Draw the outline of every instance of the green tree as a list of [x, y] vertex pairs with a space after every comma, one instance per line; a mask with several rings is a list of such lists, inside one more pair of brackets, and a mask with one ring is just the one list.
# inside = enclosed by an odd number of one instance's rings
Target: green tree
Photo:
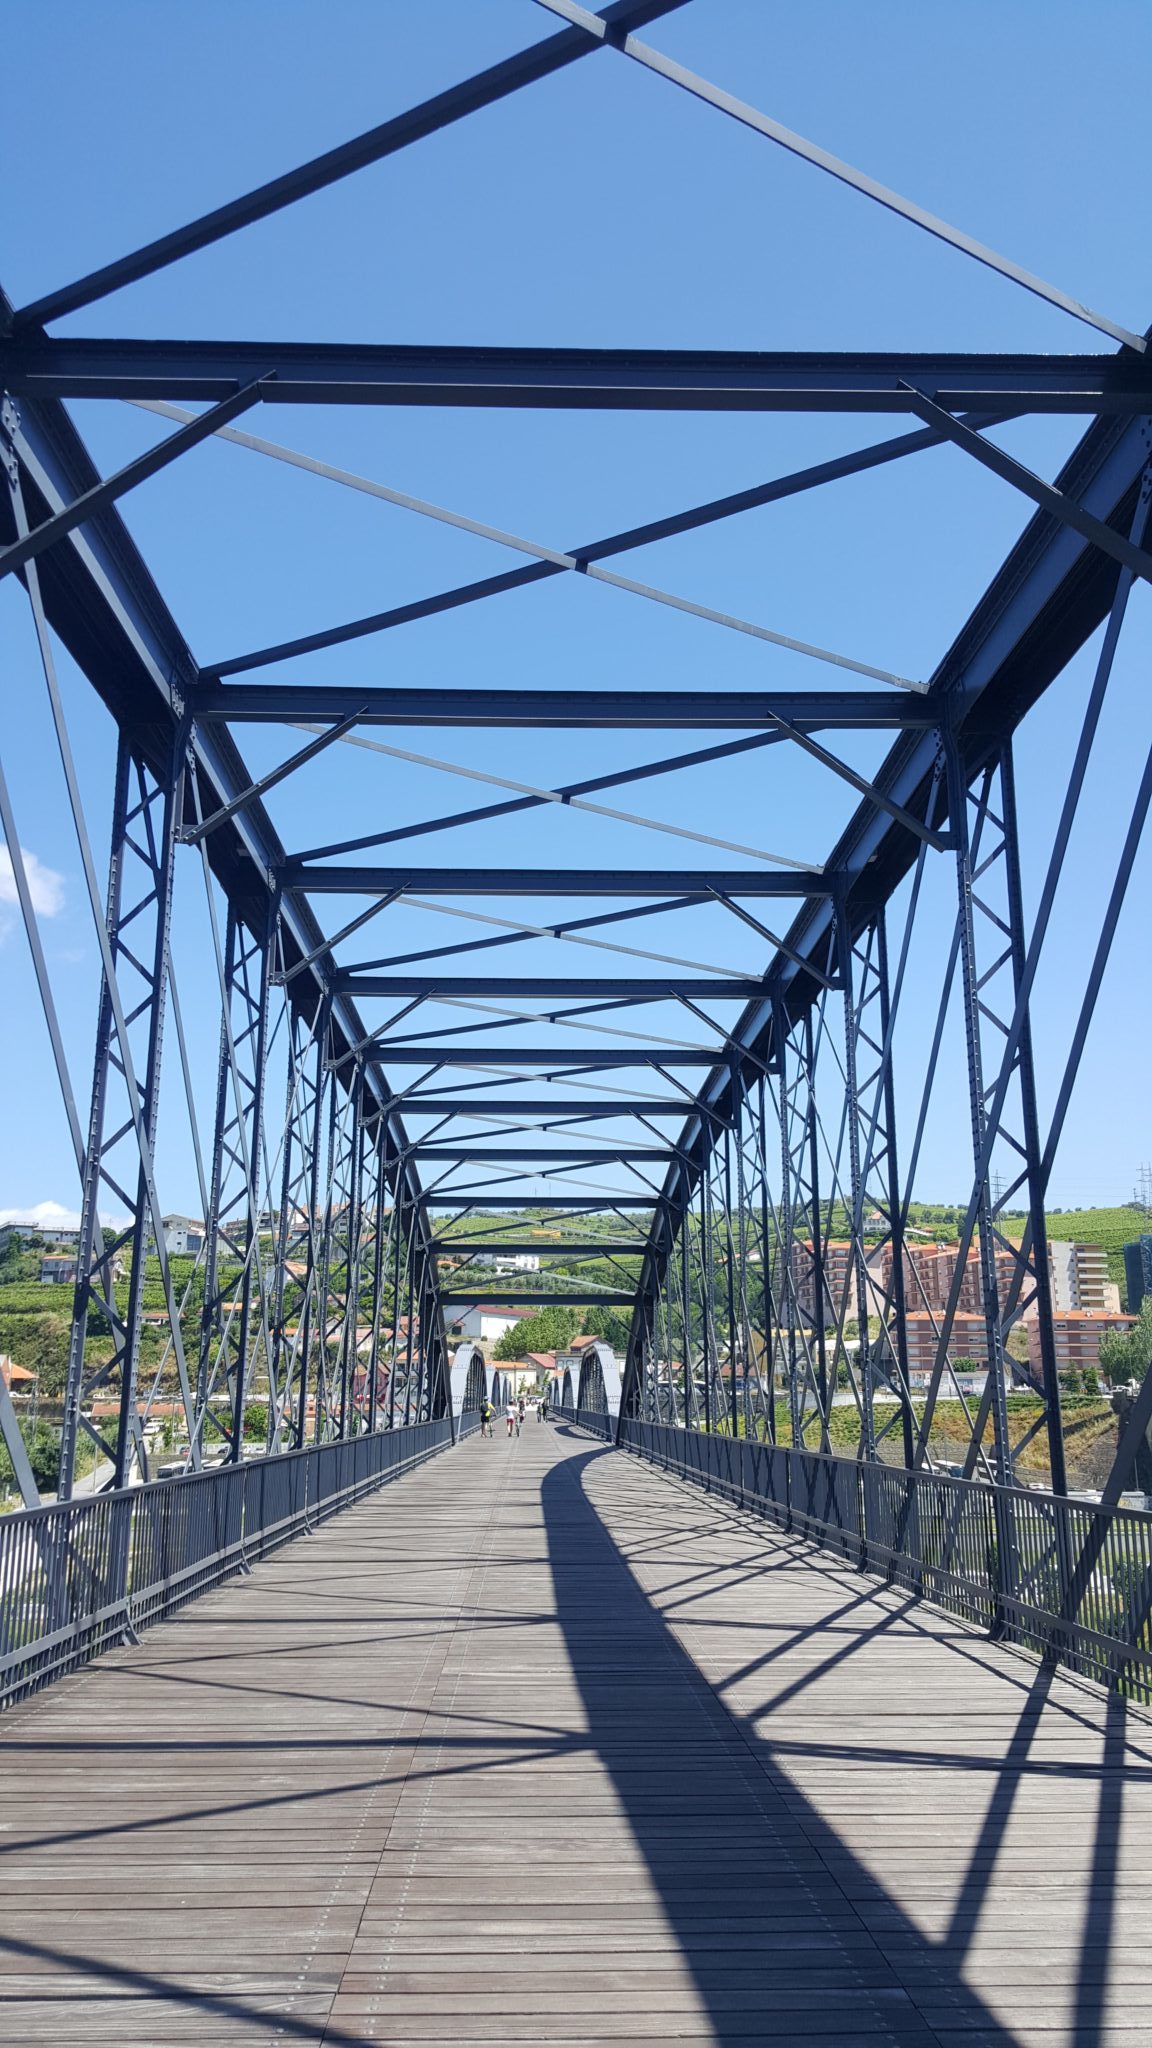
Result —
[[70, 1330], [69, 1320], [63, 1314], [50, 1313], [15, 1316], [6, 1320], [0, 1335], [0, 1348], [9, 1350], [16, 1363], [37, 1374], [37, 1393], [53, 1398], [63, 1392], [66, 1381]]
[[585, 1315], [584, 1326], [586, 1334], [596, 1336], [609, 1344], [615, 1352], [623, 1354], [627, 1347], [630, 1326], [626, 1317], [610, 1306], [601, 1308], [593, 1306]]
[[1108, 1331], [1101, 1338], [1099, 1352], [1099, 1367], [1111, 1385], [1119, 1385], [1131, 1380], [1142, 1380], [1152, 1362], [1152, 1298], [1145, 1298], [1137, 1322], [1127, 1331]]
[[245, 1437], [262, 1441], [266, 1439], [268, 1426], [268, 1408], [265, 1402], [250, 1402], [245, 1405], [243, 1413], [243, 1427]]
[[520, 1319], [496, 1344], [492, 1357], [499, 1362], [514, 1362], [531, 1352], [564, 1349], [577, 1331], [579, 1319], [575, 1311], [562, 1307], [553, 1307], [541, 1311], [538, 1315]]
[[1077, 1367], [1073, 1365], [1066, 1370], [1063, 1376], [1063, 1386], [1066, 1393], [1070, 1395], [1082, 1392], [1082, 1381], [1080, 1373]]
[[[56, 1433], [46, 1425], [40, 1424], [25, 1434], [25, 1445], [36, 1486], [41, 1493], [54, 1492], [58, 1489], [60, 1463], [60, 1449]], [[15, 1474], [6, 1450], [0, 1458], [0, 1487], [15, 1491]]]
[[1098, 1373], [1094, 1367], [1087, 1366], [1083, 1374], [1083, 1386], [1085, 1395], [1094, 1398], [1099, 1398], [1101, 1390]]

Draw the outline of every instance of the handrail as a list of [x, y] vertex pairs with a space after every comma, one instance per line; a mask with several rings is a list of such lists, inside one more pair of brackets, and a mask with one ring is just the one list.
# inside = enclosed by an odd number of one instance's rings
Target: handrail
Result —
[[1141, 1702], [1152, 1703], [1152, 1512], [797, 1449], [623, 1417], [617, 1429], [610, 1415], [558, 1407], [556, 1415], [660, 1467], [839, 1555], [853, 1566], [986, 1630], [992, 1638], [1015, 1644]]
[[[0, 1517], [0, 1708], [12, 1704], [115, 1644], [134, 1640], [141, 1628], [160, 1620], [233, 1573], [246, 1570], [271, 1551], [453, 1443], [452, 1421], [444, 1418], [251, 1460]], [[471, 1433], [480, 1419], [469, 1411], [458, 1419], [457, 1440]]]

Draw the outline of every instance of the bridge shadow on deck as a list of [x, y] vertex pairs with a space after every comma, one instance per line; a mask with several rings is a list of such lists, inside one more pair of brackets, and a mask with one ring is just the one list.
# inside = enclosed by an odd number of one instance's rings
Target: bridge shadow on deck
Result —
[[[781, 1759], [802, 1750], [825, 1761], [844, 1747], [817, 1721], [811, 1742], [775, 1744], [753, 1716], [726, 1703], [724, 1693], [774, 1661], [800, 1656], [805, 1671], [765, 1696], [770, 1715], [825, 1678], [852, 1689], [852, 1663], [894, 1630], [918, 1633], [914, 1603], [900, 1599], [862, 1628], [859, 1611], [878, 1590], [867, 1582], [807, 1629], [787, 1631], [777, 1647], [714, 1685], [687, 1653], [590, 1500], [586, 1484], [605, 1460], [626, 1455], [599, 1445], [554, 1466], [543, 1478], [542, 1498], [558, 1620], [588, 1716], [588, 1741], [609, 1773], [719, 2044], [823, 2038], [841, 2048], [878, 2043], [965, 2043], [967, 2048], [1019, 2048], [1022, 2039], [1097, 2048], [1114, 2037], [1106, 2013], [1127, 1728], [1123, 1701], [1084, 1701], [1093, 1732], [1106, 1715], [1100, 1762], [1065, 1769], [1033, 1754], [1049, 1705], [1053, 1675], [1019, 1659], [1019, 1676], [994, 1675], [1014, 1692], [1016, 1718], [1008, 1741], [974, 1750], [895, 1749], [868, 1723], [844, 1761], [896, 1763], [921, 1774], [924, 1843], [947, 1839], [948, 1810], [933, 1797], [938, 1767], [980, 1774], [991, 1787], [984, 1819], [939, 1938], [924, 1930], [803, 1793]], [[1022, 1786], [1038, 1778], [1058, 1811], [1064, 1778], [1099, 1782], [1099, 1800], [1079, 1943], [1061, 1949], [1062, 1972], [1070, 1988], [1064, 2011], [1018, 2031], [998, 2018], [973, 1984], [972, 1950]], [[845, 1574], [808, 1545], [773, 1534], [773, 1548], [844, 1587]], [[955, 1653], [984, 1662], [982, 1639], [958, 1630]], [[819, 1653], [827, 1628], [852, 1612], [851, 1632]], [[700, 1495], [696, 1536], [707, 1537], [717, 1504]], [[1050, 1947], [1052, 1936], [1021, 1928], [1019, 1944]], [[929, 1633], [938, 1653], [953, 1648], [937, 1619]], [[701, 1596], [685, 1581], [687, 1602], [716, 1590], [713, 1568]], [[735, 1559], [718, 1572], [729, 1580], [745, 1577]], [[772, 1621], [772, 1594], [766, 1590], [760, 1619]], [[661, 1548], [637, 1542], [641, 1557]]]
[[[42, 1987], [17, 1996], [9, 2040], [310, 2041], [352, 2048], [364, 2040], [825, 2042], [828, 2048], [1134, 2048], [1152, 2037], [1141, 2023], [1143, 1900], [1118, 1882], [1123, 1795], [1152, 1792], [1147, 1722], [1129, 1728], [1123, 1702], [1076, 1696], [1027, 1662], [566, 1427], [533, 1439], [542, 1470], [476, 1451], [477, 1509], [491, 1498], [493, 1598], [469, 1601], [455, 1542], [470, 1467], [425, 1468], [440, 1539], [424, 1524], [417, 1542], [458, 1587], [439, 1605], [399, 1598], [397, 1626], [379, 1631], [380, 1603], [395, 1599], [395, 1502], [372, 1501], [331, 1527], [323, 1551], [285, 1554], [259, 1610], [265, 1636], [252, 1668], [250, 1599], [239, 1590], [219, 1594], [204, 1649], [192, 1608], [153, 1659], [131, 1651], [103, 1668], [148, 1698], [186, 1687], [184, 1712], [219, 1692], [230, 1703], [215, 1736], [210, 1722], [189, 1739], [195, 1753], [213, 1753], [197, 1801], [166, 1801], [152, 1790], [161, 1734], [131, 1744], [143, 1790], [136, 1810], [26, 1836], [16, 1858], [55, 1850], [65, 1890], [79, 1853], [172, 1829], [183, 1854], [211, 1854], [198, 1830], [206, 1820], [254, 1829], [270, 1809], [319, 1814], [323, 1839], [339, 1843], [386, 1785], [431, 1806], [408, 1824], [418, 1835], [454, 1788], [503, 1779], [511, 1787], [507, 1844], [532, 1846], [520, 1830], [517, 1801], [531, 1813], [533, 1774], [585, 1756], [608, 1783], [586, 1776], [588, 1819], [567, 1854], [564, 1795], [548, 1789], [539, 1805], [556, 1842], [549, 1868], [571, 1873], [570, 1911], [529, 1937], [539, 1966], [474, 2014], [451, 1996], [469, 1981], [438, 1974], [437, 1959], [391, 1962], [389, 1935], [340, 1936], [331, 1972], [286, 1997], [273, 1953], [216, 1976], [210, 1950], [193, 1963], [151, 1940], [152, 1961], [101, 1952], [97, 1935], [72, 1911], [56, 1923], [0, 1930], [0, 1955]], [[453, 1675], [435, 1726], [363, 1730], [406, 1712], [393, 1658], [410, 1656], [420, 1617], [428, 1644], [456, 1644], [460, 1682], [485, 1690], [471, 1647], [507, 1635], [509, 1662], [489, 1666], [498, 1690], [476, 1704], [457, 1698]], [[1050, 1916], [1008, 1926], [990, 1950], [1022, 1854], [1086, 1827], [1082, 1873]], [[932, 1723], [914, 1743], [906, 1731], [908, 1701], [877, 1717], [871, 1705], [890, 1671], [937, 1669], [964, 1696], [964, 1714]], [[537, 1721], [517, 1632], [558, 1630], [579, 1693], [577, 1712]], [[410, 2012], [359, 2016], [344, 1984], [371, 1979], [386, 1999], [399, 1971], [435, 1981], [413, 2025]], [[878, 1782], [915, 1786], [917, 1865], [874, 1854], [886, 1827], [908, 1840], [908, 1807], [873, 1824]], [[14, 1720], [21, 1768], [34, 1770], [37, 1754], [85, 1758], [85, 1735]], [[1110, 1960], [1125, 1913], [1134, 1954], [1124, 1962], [1133, 2014], [1121, 2027], [1110, 2010]], [[613, 1944], [578, 1937], [583, 1917], [634, 1945], [626, 1998], [614, 1993]], [[526, 1605], [499, 1590], [500, 1569], [548, 1566], [553, 1598], [540, 1586]], [[356, 1594], [358, 1664], [343, 1665], [333, 1605]], [[429, 1907], [373, 1903], [367, 1874], [355, 1894], [367, 1917], [395, 1914], [397, 1933]], [[297, 1783], [289, 1761], [297, 1747], [340, 1759]], [[280, 1782], [250, 1782], [257, 1750], [282, 1752]], [[304, 1727], [283, 1719], [285, 1707], [363, 1717]], [[318, 1856], [317, 1838], [299, 1837], [299, 1881], [306, 1892]], [[117, 1744], [104, 1733], [87, 1761], [107, 1771]], [[401, 1851], [378, 1823], [379, 1872]], [[101, 1685], [100, 1666], [71, 1682], [88, 1696]], [[429, 1862], [421, 1882], [435, 1892], [448, 1864]], [[1043, 1866], [1022, 1879], [1044, 1909]], [[19, 1999], [27, 1995], [39, 2016], [22, 2032]], [[992, 1704], [987, 1726], [971, 1727], [973, 1705]], [[685, 2013], [685, 1971], [703, 2020]], [[495, 1967], [474, 1936], [475, 1970]], [[282, 1652], [268, 1636], [304, 1631]], [[520, 1493], [488, 1495], [520, 1474]]]

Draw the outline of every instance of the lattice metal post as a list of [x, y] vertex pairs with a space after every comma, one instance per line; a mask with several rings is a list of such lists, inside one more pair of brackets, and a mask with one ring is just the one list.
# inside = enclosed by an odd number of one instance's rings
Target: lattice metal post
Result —
[[758, 1121], [757, 1155], [760, 1178], [760, 1212], [764, 1331], [763, 1336], [763, 1351], [767, 1381], [767, 1423], [770, 1442], [775, 1445], [777, 1441], [776, 1394], [776, 1327], [773, 1276], [774, 1244], [770, 1229], [770, 1201], [767, 1170], [767, 1092], [765, 1078], [762, 1073], [758, 1079], [757, 1117]]
[[[314, 1023], [314, 1078], [311, 1105], [305, 1105], [308, 1165], [304, 1186], [306, 1191], [306, 1272], [298, 1335], [300, 1367], [297, 1401], [296, 1446], [303, 1447], [307, 1438], [307, 1411], [310, 1386], [314, 1407], [314, 1435], [319, 1428], [321, 1380], [319, 1366], [313, 1362], [314, 1327], [321, 1270], [321, 1250], [317, 1228], [321, 1201], [321, 1164], [327, 1119], [327, 1095], [336, 1084], [329, 1068], [330, 997], [323, 996]], [[324, 1302], [319, 1297], [320, 1344], [324, 1339]]]
[[[1024, 1153], [1030, 1243], [1035, 1293], [1035, 1312], [1044, 1388], [1046, 1425], [1052, 1490], [1060, 1495], [1068, 1491], [1059, 1380], [1054, 1337], [1052, 1288], [1044, 1198], [1045, 1187], [1037, 1102], [1029, 1004], [1021, 1021], [1017, 1059], [1020, 1100], [1021, 1139]], [[1011, 939], [1014, 996], [1019, 1000], [1027, 950], [1024, 919], [1012, 742], [1006, 739], [1000, 753], [1000, 776], [1004, 831], [1005, 876]]]
[[843, 897], [836, 907], [838, 975], [842, 985], [845, 1046], [844, 1082], [849, 1164], [850, 1222], [850, 1246], [857, 1312], [858, 1347], [857, 1352], [858, 1390], [861, 1418], [861, 1454], [867, 1461], [875, 1461], [877, 1454], [874, 1402], [874, 1382], [869, 1337], [869, 1290], [862, 1235], [867, 1189], [861, 1156], [861, 1108], [857, 1055], [861, 1016], [857, 1009], [853, 949]]
[[[115, 1024], [112, 988], [104, 973], [99, 1004], [93, 1084], [84, 1169], [75, 1290], [61, 1442], [59, 1499], [71, 1497], [80, 1429], [103, 1448], [102, 1436], [84, 1409], [97, 1388], [118, 1380], [119, 1403], [114, 1456], [114, 1485], [126, 1485], [134, 1462], [143, 1477], [148, 1474], [137, 1388], [144, 1291], [151, 1218], [149, 1175], [129, 1114], [112, 1105], [124, 1079], [124, 1058]], [[159, 1105], [178, 792], [182, 770], [182, 744], [167, 775], [158, 779], [127, 736], [121, 734], [117, 756], [106, 926], [114, 974], [133, 984], [125, 1008], [129, 1026], [145, 1038], [138, 1070], [143, 1137], [149, 1156], [154, 1148]], [[163, 1244], [158, 1246], [174, 1350], [187, 1415], [192, 1407], [179, 1316]], [[105, 1245], [97, 1214], [103, 1191], [133, 1218]], [[111, 1357], [91, 1370], [85, 1352], [93, 1314], [111, 1335]], [[115, 1286], [121, 1255], [132, 1248], [125, 1311], [117, 1310]]]
[[348, 1114], [350, 1127], [346, 1139], [347, 1178], [344, 1223], [346, 1235], [344, 1272], [345, 1278], [344, 1314], [340, 1364], [339, 1434], [342, 1439], [351, 1433], [352, 1410], [351, 1401], [358, 1342], [361, 1210], [361, 1178], [363, 1167], [363, 1076], [357, 1072], [349, 1085]]
[[732, 1189], [730, 1132], [726, 1126], [724, 1133], [723, 1150], [723, 1179], [726, 1231], [726, 1286], [728, 1329], [728, 1350], [730, 1381], [729, 1396], [730, 1422], [731, 1432], [734, 1438], [739, 1434], [738, 1424], [739, 1412], [736, 1375], [736, 1302], [735, 1245], [732, 1221]]
[[373, 1230], [371, 1295], [372, 1301], [372, 1318], [367, 1391], [367, 1427], [370, 1434], [378, 1429], [380, 1334], [384, 1302], [384, 1283], [389, 1213], [387, 1179], [384, 1162], [384, 1117], [378, 1111], [374, 1118], [371, 1145], [374, 1179], [372, 1195]]
[[329, 1347], [332, 1329], [330, 1304], [332, 1287], [334, 1183], [337, 1123], [339, 1113], [335, 1075], [330, 1073], [322, 1143], [324, 1162], [324, 1196], [317, 1267], [319, 1307], [315, 1374], [316, 1404], [314, 1440], [319, 1443], [333, 1440], [338, 1417], [334, 1412]]
[[[685, 1209], [681, 1218], [681, 1318], [685, 1327], [685, 1357], [683, 1361], [683, 1394], [685, 1430], [690, 1430], [693, 1423], [693, 1291], [689, 1266], [689, 1234], [693, 1212], [689, 1198], [685, 1197]], [[673, 1372], [669, 1375], [672, 1382], [672, 1422], [677, 1423], [682, 1420], [676, 1413], [676, 1377]]]
[[829, 1392], [826, 1347], [826, 1310], [831, 1297], [826, 1281], [823, 1224], [821, 1209], [819, 1155], [819, 1133], [816, 1102], [815, 1047], [812, 1011], [807, 1010], [804, 1021], [804, 1053], [807, 1093], [805, 1114], [809, 1163], [809, 1221], [812, 1243], [813, 1331], [817, 1365], [817, 1387], [821, 1418], [821, 1449], [828, 1449]]
[[[244, 1410], [249, 1378], [254, 1291], [266, 1331], [265, 1280], [260, 1264], [262, 1126], [269, 1000], [278, 907], [272, 898], [262, 931], [254, 934], [229, 908], [221, 983], [222, 1021], [207, 1233], [207, 1252], [198, 1398], [206, 1427], [215, 1388], [227, 1384], [230, 1413], [228, 1462], [242, 1459]], [[220, 1244], [239, 1267], [239, 1299], [225, 1300], [220, 1274]]]
[[398, 1163], [393, 1193], [392, 1325], [392, 1338], [388, 1388], [388, 1425], [390, 1429], [396, 1426], [397, 1379], [399, 1358], [401, 1245], [403, 1234], [402, 1188], [402, 1168]]
[[700, 1177], [701, 1295], [702, 1317], [703, 1380], [704, 1422], [705, 1432], [710, 1434], [713, 1427], [713, 1377], [711, 1179], [707, 1167]]
[[[994, 1249], [994, 1214], [988, 1170], [981, 1171], [986, 1125], [981, 1016], [983, 979], [977, 958], [974, 911], [975, 877], [969, 821], [969, 788], [959, 741], [954, 731], [945, 734], [949, 813], [955, 847], [958, 894], [962, 1004], [969, 1092], [969, 1105], [973, 1155], [979, 1180], [975, 1193], [981, 1283], [988, 1357], [988, 1380], [993, 1420], [996, 1476], [1002, 1485], [1011, 1484], [1013, 1473], [1005, 1381], [1005, 1359]], [[981, 812], [989, 807], [992, 776], [985, 773], [979, 802]]]
[[774, 1030], [779, 1062], [779, 1094], [778, 1099], [781, 1157], [781, 1182], [779, 1246], [780, 1290], [788, 1320], [786, 1330], [778, 1324], [779, 1354], [787, 1382], [790, 1424], [793, 1448], [804, 1448], [803, 1419], [799, 1382], [797, 1351], [799, 1303], [795, 1277], [794, 1249], [795, 1197], [791, 1137], [791, 1105], [788, 1074], [788, 1020], [778, 1002], [774, 1007]]
[[256, 975], [257, 994], [252, 1047], [252, 1088], [248, 1135], [248, 1173], [249, 1249], [244, 1268], [232, 1416], [232, 1462], [243, 1457], [245, 1402], [250, 1380], [253, 1299], [255, 1290], [265, 1334], [267, 1326], [264, 1272], [260, 1263], [260, 1235], [264, 1212], [261, 1200], [261, 1169], [271, 973], [274, 963], [279, 906], [271, 902], [260, 945]]
[[894, 1071], [891, 1042], [892, 1018], [886, 917], [881, 910], [876, 927], [881, 1029], [883, 1053], [883, 1114], [886, 1127], [886, 1155], [889, 1239], [891, 1259], [891, 1295], [893, 1312], [895, 1357], [900, 1392], [902, 1438], [905, 1468], [912, 1468], [915, 1455], [915, 1419], [910, 1396], [906, 1315], [904, 1203], [899, 1172]]
[[[824, 1237], [820, 1203], [819, 1138], [815, 1084], [815, 1037], [810, 1010], [799, 1026], [793, 1028], [781, 1004], [777, 1004], [782, 1182], [781, 1211], [781, 1258], [782, 1286], [790, 1317], [786, 1353], [794, 1444], [806, 1448], [805, 1421], [810, 1395], [819, 1419], [821, 1449], [828, 1448], [828, 1384], [825, 1333], [827, 1293], [824, 1265]], [[796, 1274], [801, 1257], [808, 1271], [807, 1299]], [[800, 1213], [805, 1217], [809, 1234], [801, 1240], [797, 1226]], [[811, 1317], [811, 1334], [806, 1335], [801, 1317]]]
[[[326, 1012], [321, 1004], [311, 1024], [295, 1009], [288, 1014], [288, 1074], [269, 1361], [270, 1448], [278, 1448], [286, 1427], [296, 1448], [304, 1442], [303, 1408], [308, 1391], [308, 1351], [315, 1272], [316, 1120], [324, 1085]], [[294, 1333], [288, 1326], [289, 1287], [299, 1294]], [[298, 1272], [288, 1269], [304, 1264], [303, 1286]]]

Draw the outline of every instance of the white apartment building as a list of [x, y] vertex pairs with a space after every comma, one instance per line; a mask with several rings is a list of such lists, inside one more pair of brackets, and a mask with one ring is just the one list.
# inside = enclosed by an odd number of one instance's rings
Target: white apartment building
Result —
[[1062, 1313], [1081, 1311], [1096, 1314], [1114, 1314], [1119, 1312], [1119, 1292], [1117, 1286], [1109, 1281], [1106, 1250], [1102, 1245], [1053, 1240], [1048, 1246], [1054, 1310]]
[[203, 1223], [182, 1215], [169, 1215], [161, 1218], [166, 1253], [170, 1256], [196, 1255], [204, 1246], [205, 1228]]
[[486, 1305], [476, 1305], [461, 1312], [454, 1325], [464, 1337], [480, 1343], [498, 1341], [525, 1314], [531, 1311]]

